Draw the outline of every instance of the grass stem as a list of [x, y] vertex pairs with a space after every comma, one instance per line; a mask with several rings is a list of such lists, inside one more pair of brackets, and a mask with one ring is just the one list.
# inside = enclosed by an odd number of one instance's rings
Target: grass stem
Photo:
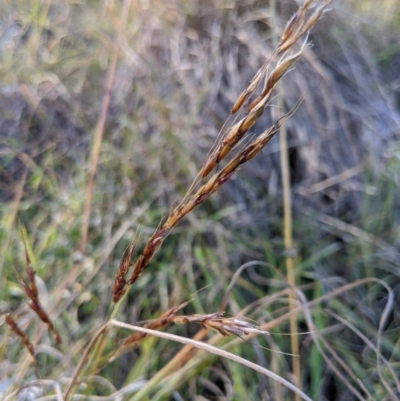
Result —
[[[280, 156], [282, 175], [283, 199], [283, 229], [285, 252], [285, 261], [288, 284], [293, 288], [295, 287], [294, 260], [292, 254], [293, 245], [292, 226], [291, 191], [290, 187], [291, 183], [290, 174], [290, 169], [287, 138], [287, 132], [285, 124], [282, 124], [279, 129], [280, 149]], [[295, 384], [299, 389], [301, 384], [301, 379], [298, 336], [295, 334], [298, 332], [296, 315], [290, 315], [290, 321], [291, 345], [293, 378], [295, 378]], [[277, 19], [276, 0], [271, 0], [271, 14], [275, 20], [273, 25], [275, 33], [274, 38], [275, 42], [279, 36], [278, 32]], [[284, 105], [280, 81], [276, 86], [277, 92], [278, 107], [282, 109]], [[295, 308], [295, 293], [289, 292], [290, 309]], [[300, 396], [295, 394], [296, 401], [300, 401]]]

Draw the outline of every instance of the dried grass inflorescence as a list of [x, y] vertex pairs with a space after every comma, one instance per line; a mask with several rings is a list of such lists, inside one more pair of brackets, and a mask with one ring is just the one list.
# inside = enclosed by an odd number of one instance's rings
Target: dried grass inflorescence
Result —
[[[172, 307], [164, 313], [158, 318], [153, 320], [149, 323], [144, 325], [145, 328], [153, 329], [157, 329], [167, 325], [171, 322], [173, 318], [176, 314], [178, 312], [186, 306], [188, 302], [186, 302], [176, 306]], [[125, 347], [134, 345], [142, 339], [148, 336], [148, 335], [144, 333], [136, 332], [129, 336], [122, 342], [121, 347]]]
[[[322, 15], [330, 0], [305, 0], [302, 6], [287, 24], [283, 31], [278, 45], [270, 57], [257, 72], [244, 91], [240, 94], [231, 111], [231, 115], [239, 111], [252, 97], [263, 79], [265, 80], [264, 86], [258, 95], [252, 100], [240, 121], [226, 130], [221, 140], [216, 145], [205, 162], [199, 174], [203, 179], [207, 177], [215, 167], [229, 155], [249, 131], [264, 112], [271, 98], [274, 88], [279, 81], [298, 59], [308, 46], [307, 40], [308, 32]], [[192, 194], [192, 189], [196, 187], [198, 183], [196, 178], [180, 205], [171, 210], [165, 222], [159, 226], [150, 238], [135, 263], [131, 263], [133, 243], [125, 252], [114, 280], [113, 295], [114, 302], [118, 302], [128, 287], [132, 285], [141, 275], [168, 234], [184, 216], [204, 201], [234, 175], [242, 165], [257, 155], [274, 135], [285, 120], [290, 117], [297, 107], [296, 105], [292, 111], [280, 118], [276, 123], [239, 150], [223, 168]], [[293, 54], [288, 52], [295, 43], [305, 35], [305, 39], [298, 50]], [[130, 278], [126, 279], [127, 273], [132, 265], [133, 269]], [[315, 7], [315, 11], [311, 11]]]
[[33, 358], [35, 359], [35, 353], [33, 344], [30, 341], [26, 334], [20, 329], [11, 313], [6, 313], [5, 315], [4, 313], [5, 321], [8, 325], [13, 333], [17, 336], [20, 337], [22, 342], [26, 347]]
[[41, 321], [47, 325], [49, 331], [53, 334], [55, 341], [59, 344], [62, 342], [61, 337], [47, 313], [44, 310], [40, 303], [39, 298], [38, 290], [35, 281], [35, 271], [32, 266], [26, 247], [25, 249], [26, 270], [28, 278], [28, 283], [21, 279], [20, 284], [24, 290], [30, 301], [28, 305], [34, 311]]
[[216, 331], [225, 336], [232, 335], [240, 337], [250, 334], [269, 334], [269, 332], [261, 330], [255, 326], [243, 320], [231, 317], [232, 318], [225, 317], [224, 313], [219, 312], [215, 313], [202, 315], [203, 314], [199, 314], [188, 316], [173, 316], [170, 321], [176, 324], [186, 324], [191, 323], [198, 324], [206, 328]]
[[[172, 307], [158, 318], [144, 325], [143, 327], [151, 329], [158, 329], [172, 323], [175, 324], [196, 324], [200, 325], [204, 328], [210, 329], [216, 331], [225, 336], [230, 335], [241, 337], [248, 334], [269, 334], [269, 332], [261, 330], [255, 326], [243, 320], [232, 317], [225, 317], [223, 312], [219, 312], [210, 314], [203, 314], [176, 316], [177, 313], [185, 307], [189, 303], [185, 302], [177, 306]], [[136, 332], [125, 339], [121, 344], [121, 348], [136, 345], [142, 339], [148, 336], [148, 334]]]

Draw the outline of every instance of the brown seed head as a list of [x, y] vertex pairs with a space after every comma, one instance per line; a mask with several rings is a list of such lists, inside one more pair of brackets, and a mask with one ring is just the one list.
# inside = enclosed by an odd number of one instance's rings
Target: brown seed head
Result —
[[223, 335], [235, 335], [241, 337], [241, 336], [253, 333], [260, 334], [270, 334], [267, 332], [259, 329], [255, 326], [243, 320], [232, 318], [228, 318], [224, 317], [224, 313], [217, 312], [215, 313], [203, 315], [199, 314], [188, 316], [175, 316], [171, 318], [172, 322], [179, 324], [184, 324], [193, 323], [202, 325], [203, 327], [211, 329], [218, 332]]
[[61, 343], [61, 337], [55, 328], [51, 320], [41, 305], [39, 299], [39, 295], [35, 280], [35, 276], [36, 272], [33, 268], [27, 251], [26, 244], [25, 245], [25, 249], [26, 271], [27, 272], [28, 282], [23, 281], [25, 280], [20, 280], [20, 284], [30, 301], [28, 305], [34, 311], [41, 321], [45, 323], [48, 327], [48, 330], [52, 332], [57, 343]]
[[306, 8], [304, 9], [310, 8], [310, 7], [315, 0], [305, 0], [303, 4], [302, 8]]
[[[281, 48], [290, 41], [292, 45], [298, 38], [304, 24], [306, 15], [307, 9], [301, 7], [297, 12], [289, 21], [284, 29], [280, 39], [279, 46], [280, 52], [282, 52]], [[293, 42], [291, 41], [296, 38]]]
[[236, 101], [231, 111], [231, 115], [237, 112], [242, 105], [252, 93], [256, 90], [262, 79], [264, 75], [266, 65], [263, 65], [257, 72], [246, 88], [241, 94]]
[[308, 19], [305, 23], [302, 29], [302, 34], [310, 30], [316, 23], [319, 20], [326, 10], [326, 6], [329, 4], [330, 0], [326, 0], [321, 6], [317, 8], [317, 9]]
[[132, 265], [131, 260], [133, 252], [135, 248], [134, 244], [130, 244], [126, 249], [120, 263], [118, 270], [114, 279], [113, 290], [113, 301], [116, 302], [120, 299], [125, 292], [125, 288], [126, 282], [125, 277], [131, 265]]
[[17, 336], [20, 337], [22, 342], [26, 347], [33, 358], [35, 359], [35, 353], [33, 344], [30, 342], [26, 334], [20, 329], [12, 315], [9, 313], [5, 314], [4, 313], [5, 320], [8, 325], [13, 333]]
[[[165, 312], [158, 318], [144, 325], [145, 328], [153, 329], [157, 329], [166, 325], [170, 323], [173, 316], [179, 311], [185, 307], [189, 303], [185, 302], [181, 304], [171, 308]], [[127, 337], [122, 343], [121, 347], [131, 346], [136, 343], [143, 338], [147, 337], [148, 334], [136, 332]]]

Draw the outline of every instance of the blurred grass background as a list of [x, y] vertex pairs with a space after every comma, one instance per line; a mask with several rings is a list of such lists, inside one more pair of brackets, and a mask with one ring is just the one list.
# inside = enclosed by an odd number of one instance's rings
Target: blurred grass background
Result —
[[[16, 381], [22, 385], [39, 378], [51, 378], [64, 385], [71, 376], [84, 347], [111, 309], [112, 281], [125, 247], [138, 235], [138, 249], [193, 180], [236, 98], [271, 51], [273, 33], [269, 3], [255, 0], [186, 1], [131, 0], [128, 14], [121, 17], [120, 1], [3, 1], [0, 5], [0, 295], [1, 312], [12, 310], [19, 318], [19, 324], [37, 342], [37, 368], [24, 366], [27, 356], [3, 322], [0, 337], [0, 390]], [[313, 318], [326, 343], [321, 343], [322, 351], [334, 365], [330, 367], [309, 335], [301, 336], [300, 351], [303, 390], [314, 400], [399, 399], [400, 353], [399, 345], [400, 259], [400, 140], [400, 43], [400, 1], [353, 1], [332, 3], [331, 10], [313, 31], [313, 47], [282, 82], [283, 103], [288, 110], [303, 94], [303, 106], [287, 124], [292, 185], [297, 283], [310, 302], [335, 290], [339, 293], [313, 305]], [[279, 145], [275, 137], [261, 155], [175, 229], [129, 295], [118, 318], [129, 323], [154, 318], [173, 305], [193, 298], [184, 313], [215, 313], [235, 272], [246, 262], [257, 260], [269, 263], [248, 267], [235, 283], [226, 313], [235, 314], [252, 304], [246, 315], [260, 323], [277, 321], [270, 338], [258, 338], [254, 344], [231, 340], [230, 350], [290, 379], [290, 358], [275, 351], [290, 352], [289, 327], [286, 319], [280, 325], [277, 319], [288, 311], [285, 283], [270, 265], [284, 271]], [[187, 366], [152, 388], [151, 399], [289, 400], [292, 394], [241, 366], [200, 353]], [[100, 373], [88, 372], [81, 394], [109, 397], [124, 388], [128, 400], [178, 352], [179, 345], [151, 338], [105, 367]], [[58, 350], [30, 312], [18, 280], [24, 273], [25, 259], [19, 224], [26, 228], [33, 263], [44, 302], [63, 337], [63, 345]], [[118, 57], [105, 121], [91, 203], [87, 243], [82, 247], [82, 229], [93, 139], [102, 117], [101, 108], [114, 53]], [[19, 399], [38, 399], [54, 390], [37, 385], [21, 393]], [[282, 26], [296, 9], [295, 1], [277, 2]], [[193, 337], [197, 327], [169, 327], [170, 332]], [[105, 352], [113, 351], [123, 332], [111, 333]], [[272, 120], [268, 113], [253, 129], [260, 133]], [[303, 315], [299, 314], [301, 331], [308, 331]], [[377, 362], [376, 346], [387, 363]], [[341, 371], [348, 366], [344, 381], [335, 369]], [[385, 305], [393, 306], [386, 317]]]

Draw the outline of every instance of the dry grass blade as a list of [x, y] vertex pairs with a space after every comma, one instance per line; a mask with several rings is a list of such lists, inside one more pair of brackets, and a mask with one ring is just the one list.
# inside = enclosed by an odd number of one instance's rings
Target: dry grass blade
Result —
[[127, 324], [114, 319], [109, 322], [109, 325], [137, 331], [169, 340], [178, 342], [192, 346], [239, 363], [252, 369], [282, 384], [297, 394], [298, 394], [305, 400], [312, 401], [308, 396], [282, 377], [269, 370], [247, 360], [231, 353], [205, 343], [171, 334], [148, 329], [141, 327]]

